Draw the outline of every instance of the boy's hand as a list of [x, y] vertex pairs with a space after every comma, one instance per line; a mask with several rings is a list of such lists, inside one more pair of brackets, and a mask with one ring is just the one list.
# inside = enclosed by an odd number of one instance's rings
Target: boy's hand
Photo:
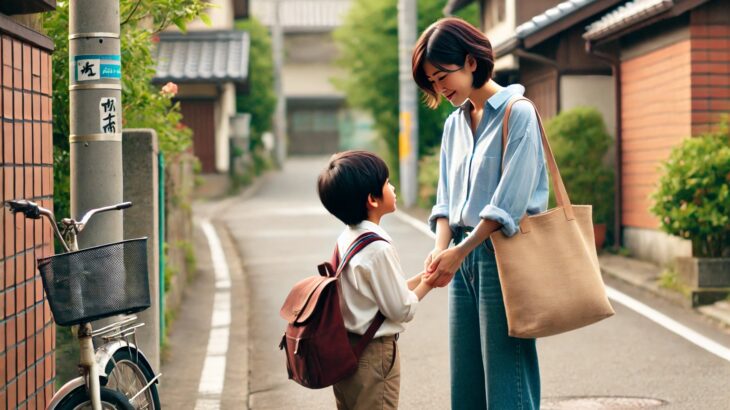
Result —
[[466, 256], [462, 249], [458, 246], [444, 251], [434, 257], [425, 274], [423, 275], [427, 277], [427, 283], [435, 287], [441, 287], [446, 286], [450, 282]]

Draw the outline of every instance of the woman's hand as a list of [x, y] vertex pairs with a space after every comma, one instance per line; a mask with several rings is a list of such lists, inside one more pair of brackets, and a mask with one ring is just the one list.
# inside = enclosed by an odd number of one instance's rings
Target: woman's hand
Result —
[[466, 256], [466, 254], [461, 247], [457, 246], [441, 252], [433, 258], [424, 275], [427, 283], [435, 287], [441, 287], [446, 286], [450, 282]]
[[424, 274], [425, 272], [428, 276], [428, 269], [431, 264], [436, 257], [444, 251], [444, 249], [436, 248], [434, 248], [427, 256], [425, 260], [424, 261]]

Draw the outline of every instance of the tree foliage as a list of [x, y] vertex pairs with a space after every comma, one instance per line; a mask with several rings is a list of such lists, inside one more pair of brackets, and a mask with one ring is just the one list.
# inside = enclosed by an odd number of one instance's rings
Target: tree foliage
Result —
[[277, 102], [274, 90], [274, 76], [273, 59], [270, 35], [266, 27], [254, 18], [236, 22], [236, 28], [248, 32], [250, 37], [250, 49], [249, 54], [250, 58], [249, 71], [249, 93], [237, 95], [237, 111], [251, 113], [251, 148], [255, 156], [262, 146], [262, 137], [263, 133], [271, 130], [273, 117]]
[[[397, 176], [398, 152], [399, 114], [398, 36], [397, 0], [353, 0], [350, 10], [344, 19], [343, 25], [335, 31], [334, 38], [340, 50], [339, 64], [345, 71], [346, 75], [335, 80], [336, 86], [345, 92], [348, 104], [353, 107], [360, 108], [372, 115], [378, 136], [384, 140], [388, 149], [386, 156], [392, 170]], [[454, 108], [446, 101], [435, 110], [428, 109], [424, 104], [419, 104], [418, 121], [419, 156], [429, 151], [431, 147], [439, 144], [445, 119]], [[420, 0], [418, 4], [418, 33], [443, 16], [442, 11], [445, 2], [441, 0]], [[477, 24], [477, 4], [475, 2], [458, 14], [473, 24]]]
[[[199, 16], [205, 20], [204, 9], [208, 6], [201, 0], [158, 0], [153, 2], [141, 0], [120, 0], [122, 78], [123, 128], [151, 128], [156, 130], [161, 150], [167, 154], [182, 152], [191, 145], [191, 131], [180, 125], [181, 116], [178, 105], [172, 103], [170, 94], [160, 92], [151, 84], [155, 64], [152, 54], [155, 34], [173, 24], [184, 30], [185, 24]], [[69, 42], [68, 38], [69, 22], [69, 1], [58, 1], [55, 11], [43, 14], [43, 26], [47, 35], [53, 39], [55, 50], [52, 57], [54, 168], [54, 206], [58, 215], [69, 215], [68, 201], [70, 196], [68, 143], [69, 129]]]
[[730, 256], [730, 134], [726, 115], [717, 132], [686, 139], [678, 146], [673, 149], [668, 159], [662, 163], [663, 172], [652, 198], [655, 202], [651, 209], [652, 213], [660, 219], [661, 227], [665, 232], [691, 240], [693, 244], [693, 255], [699, 257], [706, 256], [713, 257]]

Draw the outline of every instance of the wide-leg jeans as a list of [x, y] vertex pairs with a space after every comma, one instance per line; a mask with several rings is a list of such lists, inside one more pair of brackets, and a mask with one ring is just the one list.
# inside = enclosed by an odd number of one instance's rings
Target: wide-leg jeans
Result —
[[[451, 397], [452, 409], [476, 410], [480, 409], [503, 410], [537, 410], [540, 406], [540, 379], [535, 339], [522, 339], [509, 337], [504, 306], [496, 262], [490, 240], [481, 244], [468, 255], [455, 275], [450, 286], [449, 295], [450, 347], [451, 371]], [[454, 239], [458, 243], [465, 237], [460, 232]]]

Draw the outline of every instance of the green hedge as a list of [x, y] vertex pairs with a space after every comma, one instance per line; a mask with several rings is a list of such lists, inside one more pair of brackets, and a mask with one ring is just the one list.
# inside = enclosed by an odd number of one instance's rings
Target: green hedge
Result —
[[681, 144], [673, 149], [668, 160], [664, 161], [662, 165], [664, 172], [659, 181], [657, 190], [653, 193], [652, 198], [655, 202], [651, 209], [652, 213], [660, 219], [661, 227], [667, 233], [691, 240], [693, 244], [693, 255], [699, 257], [703, 256], [710, 257], [730, 256], [730, 132], [728, 132], [728, 116], [720, 124], [719, 131], [684, 140]]

